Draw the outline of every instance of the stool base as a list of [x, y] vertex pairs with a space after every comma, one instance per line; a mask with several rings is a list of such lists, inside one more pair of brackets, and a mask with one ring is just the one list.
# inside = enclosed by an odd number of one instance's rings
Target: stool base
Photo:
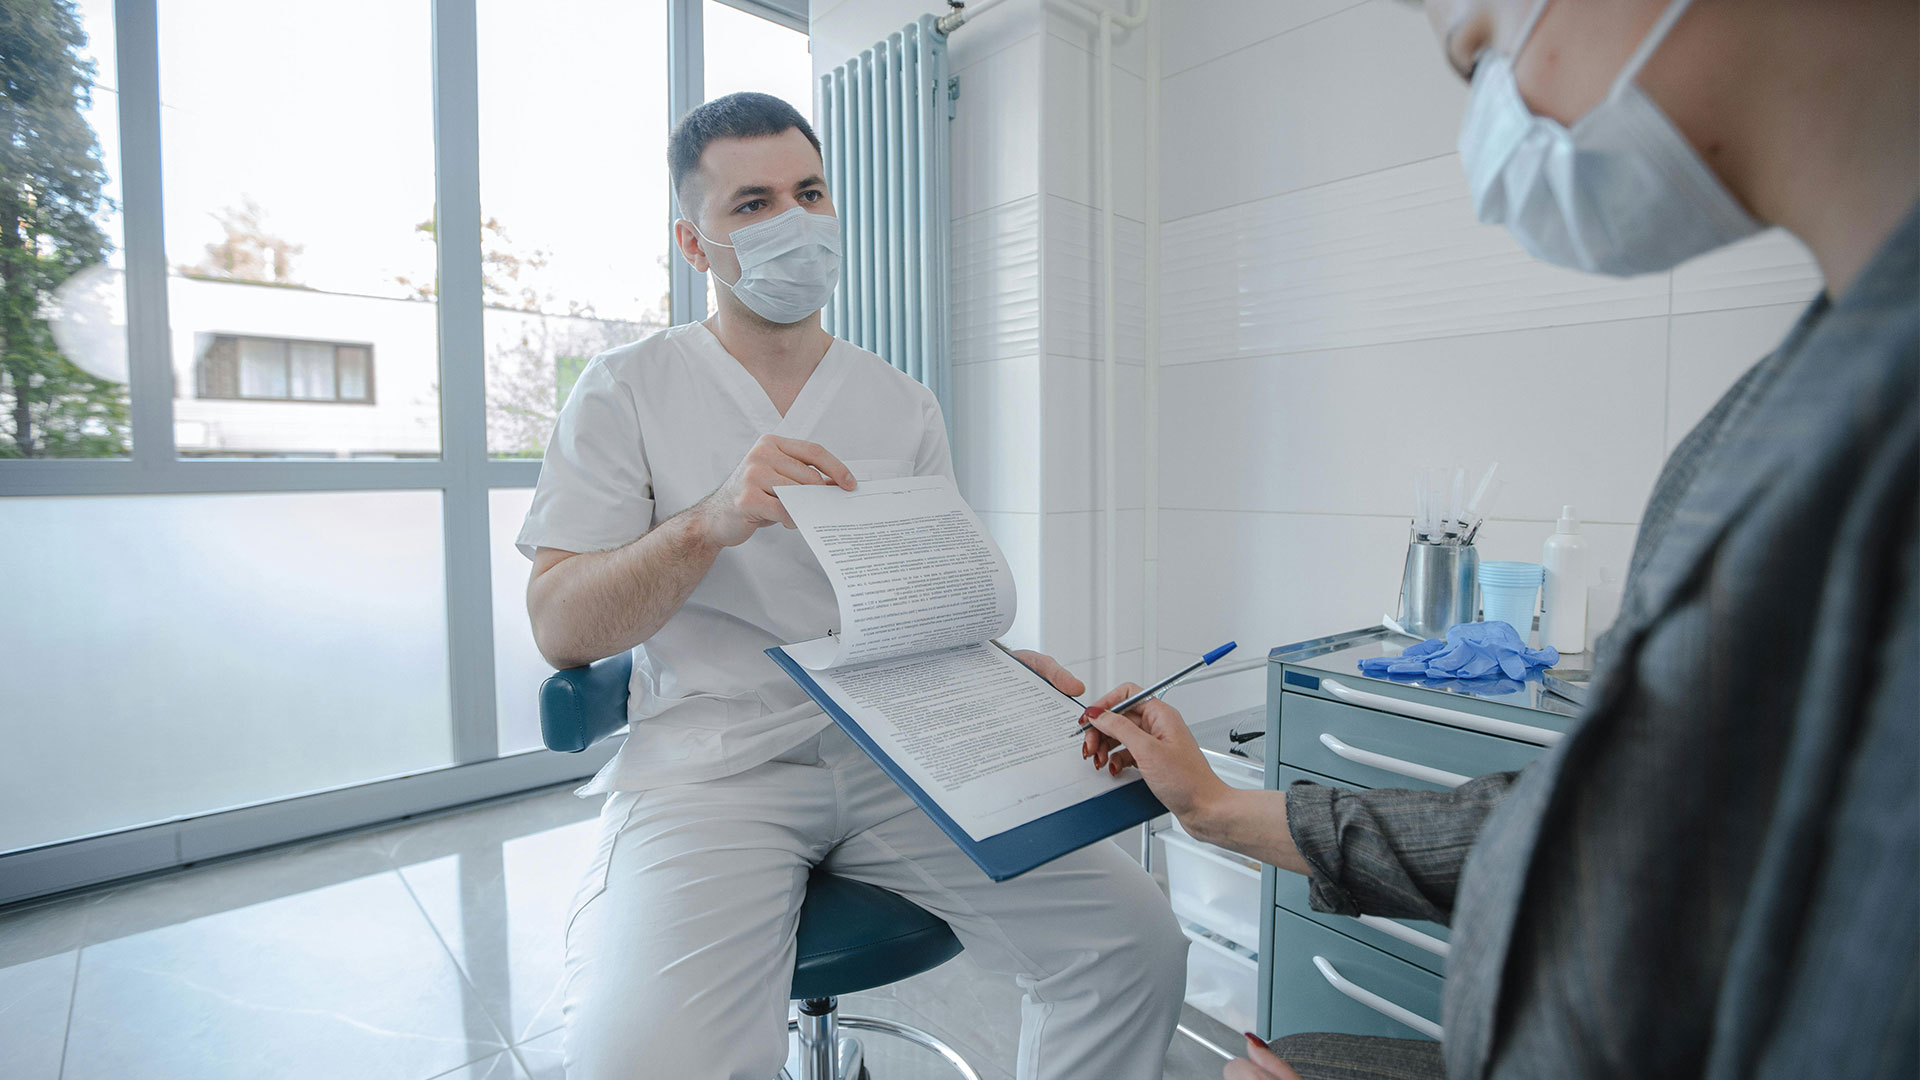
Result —
[[799, 1017], [789, 1021], [788, 1030], [800, 1034], [800, 1077], [794, 1078], [783, 1067], [778, 1080], [860, 1080], [864, 1071], [864, 1049], [856, 1038], [840, 1038], [840, 1029], [867, 1031], [899, 1038], [938, 1053], [965, 1080], [980, 1080], [979, 1074], [950, 1046], [926, 1031], [894, 1021], [872, 1017], [838, 1015], [836, 999], [824, 999], [824, 1010], [821, 1001], [804, 1002]]

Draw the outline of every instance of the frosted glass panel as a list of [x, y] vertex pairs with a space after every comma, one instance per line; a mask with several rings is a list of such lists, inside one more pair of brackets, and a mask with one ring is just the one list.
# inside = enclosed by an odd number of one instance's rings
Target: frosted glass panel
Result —
[[12, 565], [35, 569], [0, 582], [0, 852], [450, 764], [451, 736], [440, 495], [435, 491], [301, 494], [16, 498], [0, 501], [0, 521]]
[[533, 488], [491, 490], [489, 496], [498, 753], [502, 756], [542, 747], [537, 706], [538, 687], [553, 670], [541, 656], [533, 639], [525, 598], [531, 563], [513, 545], [533, 496]]

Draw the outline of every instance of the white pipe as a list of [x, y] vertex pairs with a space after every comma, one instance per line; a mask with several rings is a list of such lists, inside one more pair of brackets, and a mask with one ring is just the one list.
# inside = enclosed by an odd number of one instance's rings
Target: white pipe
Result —
[[976, 18], [980, 15], [1006, 1], [1004, 0], [974, 0], [961, 7], [954, 9], [936, 21], [936, 28], [943, 34], [951, 34], [954, 30]]
[[1102, 531], [1104, 591], [1102, 640], [1105, 654], [1105, 684], [1118, 684], [1117, 600], [1119, 584], [1117, 549], [1117, 402], [1116, 281], [1114, 183], [1114, 135], [1112, 89], [1112, 12], [1101, 10], [1098, 43], [1099, 86], [1102, 140], [1099, 196], [1102, 213], [1103, 301], [1102, 305], [1103, 385], [1102, 395], [1103, 435]]
[[1115, 168], [1112, 75], [1112, 39], [1114, 27], [1132, 30], [1145, 24], [1151, 0], [1140, 0], [1140, 10], [1121, 15], [1103, 6], [1097, 8], [1080, 0], [1062, 1], [1098, 18], [1096, 63], [1099, 69], [1098, 106], [1101, 136], [1099, 199], [1102, 218], [1103, 368], [1105, 375], [1102, 395], [1104, 479], [1102, 494], [1102, 526], [1104, 602], [1102, 612], [1102, 638], [1105, 661], [1104, 679], [1111, 684], [1118, 679], [1117, 599], [1119, 588], [1117, 549], [1118, 515], [1117, 393], [1118, 371], [1116, 320], [1117, 292], [1116, 215], [1113, 180]]
[[1144, 171], [1147, 186], [1146, 317], [1142, 387], [1143, 502], [1142, 513], [1142, 617], [1143, 665], [1151, 671], [1158, 664], [1157, 601], [1159, 478], [1158, 466], [1160, 373], [1159, 346], [1160, 322], [1160, 104], [1161, 42], [1160, 26], [1148, 28], [1146, 77], [1147, 143]]

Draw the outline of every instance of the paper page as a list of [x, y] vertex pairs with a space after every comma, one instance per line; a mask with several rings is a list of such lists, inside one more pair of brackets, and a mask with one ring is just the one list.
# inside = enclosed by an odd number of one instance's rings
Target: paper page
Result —
[[813, 674], [815, 681], [971, 837], [980, 841], [1138, 780], [1135, 774], [1116, 779], [1080, 756], [1082, 740], [1076, 732], [1084, 708], [995, 645], [978, 643], [918, 656], [886, 660]]
[[1015, 589], [1008, 564], [976, 516], [944, 475], [861, 482], [853, 492], [829, 485], [786, 485], [776, 492], [825, 570], [838, 600], [841, 624], [836, 636], [789, 647], [789, 655], [804, 666], [815, 670], [982, 642], [1006, 633], [1015, 618]]

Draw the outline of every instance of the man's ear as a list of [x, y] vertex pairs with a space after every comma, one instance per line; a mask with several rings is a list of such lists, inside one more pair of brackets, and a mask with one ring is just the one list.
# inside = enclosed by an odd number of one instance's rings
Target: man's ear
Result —
[[681, 218], [674, 222], [674, 236], [676, 247], [696, 272], [703, 273], [707, 272], [710, 264], [699, 234], [688, 220]]

